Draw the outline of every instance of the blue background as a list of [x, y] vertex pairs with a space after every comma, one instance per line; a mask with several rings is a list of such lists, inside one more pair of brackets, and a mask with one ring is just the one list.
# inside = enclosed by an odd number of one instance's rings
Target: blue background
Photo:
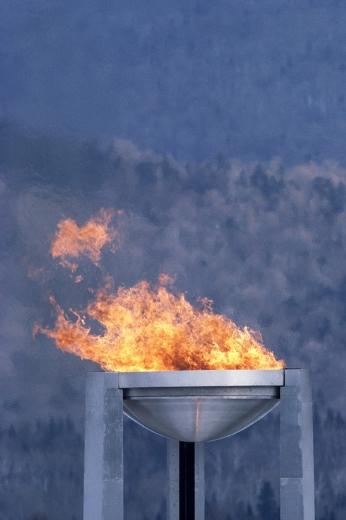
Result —
[[[52, 323], [53, 314], [47, 302], [52, 292], [65, 307], [85, 305], [90, 297], [87, 284], [100, 285], [103, 274], [112, 273], [117, 285], [130, 285], [144, 278], [154, 282], [161, 271], [176, 276], [176, 285], [192, 301], [203, 295], [213, 299], [216, 311], [223, 312], [239, 323], [262, 331], [265, 343], [291, 366], [309, 367], [314, 380], [317, 520], [342, 520], [346, 516], [345, 429], [344, 399], [345, 391], [346, 274], [345, 253], [346, 6], [341, 0], [190, 1], [92, 1], [2, 0], [0, 7], [0, 293], [0, 520], [80, 519], [82, 499], [83, 409], [85, 372], [96, 367], [59, 351], [44, 337], [32, 338], [34, 322]], [[207, 446], [208, 519], [233, 520], [278, 519], [278, 419], [275, 413], [237, 437]], [[76, 288], [67, 274], [49, 258], [49, 245], [60, 218], [73, 217], [81, 224], [102, 207], [124, 208], [122, 246], [116, 255], [106, 254], [101, 270], [85, 262], [81, 268], [87, 280]], [[164, 442], [127, 423], [127, 506], [129, 519], [164, 519]]]

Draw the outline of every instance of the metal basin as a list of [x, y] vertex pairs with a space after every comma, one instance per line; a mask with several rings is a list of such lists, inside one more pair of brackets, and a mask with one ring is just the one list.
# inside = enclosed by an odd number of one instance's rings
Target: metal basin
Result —
[[[136, 374], [140, 377], [124, 385], [124, 411], [129, 417], [143, 426], [163, 436], [186, 442], [199, 442], [216, 440], [236, 433], [248, 427], [260, 419], [274, 408], [278, 404], [280, 388], [283, 383], [282, 371], [211, 371], [199, 371], [198, 375], [195, 371], [183, 374], [176, 372], [171, 373], [167, 380], [167, 373], [151, 373], [148, 379], [142, 374]], [[180, 374], [177, 380], [173, 374]], [[134, 374], [126, 374], [131, 379]], [[182, 386], [172, 386], [180, 383]], [[160, 374], [165, 376], [160, 378]]]

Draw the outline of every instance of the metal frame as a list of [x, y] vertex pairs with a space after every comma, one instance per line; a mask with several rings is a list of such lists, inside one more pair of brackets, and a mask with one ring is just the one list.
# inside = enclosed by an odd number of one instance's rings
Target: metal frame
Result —
[[[311, 390], [308, 371], [301, 369], [287, 369], [285, 370], [257, 370], [195, 371], [144, 373], [109, 373], [99, 372], [89, 374], [86, 395], [85, 464], [84, 485], [84, 520], [124, 520], [123, 491], [123, 407], [124, 391], [137, 388], [154, 388], [164, 396], [169, 392], [169, 388], [194, 388], [198, 391], [202, 388], [221, 387], [278, 387], [280, 395], [280, 520], [314, 520], [314, 473], [312, 407]], [[194, 444], [193, 449], [182, 450], [182, 443], [168, 439], [167, 444], [168, 491], [167, 510], [167, 520], [184, 520], [193, 507], [195, 520], [204, 520], [204, 450], [203, 443]], [[194, 493], [182, 495], [182, 477], [179, 473], [183, 463], [181, 457], [185, 458], [184, 465], [191, 466], [192, 456], [194, 469], [193, 479]], [[191, 500], [192, 495], [195, 503], [181, 506], [183, 500]], [[186, 467], [184, 471], [191, 477], [191, 467]]]

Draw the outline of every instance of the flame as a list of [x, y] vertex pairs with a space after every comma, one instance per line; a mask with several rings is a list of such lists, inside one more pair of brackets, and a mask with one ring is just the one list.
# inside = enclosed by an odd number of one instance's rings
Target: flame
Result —
[[[261, 335], [247, 328], [241, 328], [224, 315], [214, 313], [211, 300], [203, 299], [196, 305], [192, 305], [183, 294], [176, 293], [172, 288], [174, 280], [168, 275], [162, 274], [154, 287], [144, 280], [129, 288], [121, 287], [115, 292], [112, 288], [112, 279], [108, 278], [105, 286], [96, 293], [92, 302], [81, 313], [71, 309], [68, 314], [51, 298], [56, 311], [56, 320], [53, 329], [36, 325], [33, 332], [44, 334], [55, 341], [58, 348], [99, 364], [104, 369], [110, 371], [148, 371], [214, 369], [279, 369], [284, 367], [284, 362], [275, 358], [274, 354], [263, 346]], [[72, 219], [61, 220], [51, 245], [51, 255], [74, 273], [78, 267], [77, 261], [81, 255], [87, 256], [94, 264], [99, 265], [103, 248], [108, 245], [114, 246], [119, 232], [110, 225], [115, 212], [110, 210], [101, 210], [98, 215], [80, 226]], [[79, 284], [84, 278], [78, 274], [73, 280]], [[96, 334], [93, 323], [98, 325], [102, 333]]]
[[[193, 306], [186, 298], [184, 294], [176, 294], [167, 287], [172, 281], [164, 274], [153, 288], [148, 282], [142, 281], [129, 288], [121, 287], [115, 292], [108, 286], [98, 291], [94, 300], [82, 313], [72, 311], [73, 318], [68, 316], [58, 304], [52, 299], [57, 314], [54, 329], [37, 326], [36, 330], [52, 338], [60, 349], [97, 363], [104, 369], [110, 371], [149, 371], [215, 369], [279, 369], [284, 366], [284, 362], [275, 358], [274, 354], [264, 347], [260, 335], [247, 328], [241, 328], [225, 316], [213, 312], [211, 301], [203, 300], [200, 306]], [[103, 332], [98, 335], [91, 330], [88, 320], [95, 321], [102, 326]]]
[[[56, 233], [51, 245], [51, 254], [53, 258], [57, 258], [62, 266], [69, 269], [74, 273], [78, 267], [77, 259], [82, 255], [86, 256], [96, 265], [100, 263], [102, 249], [107, 245], [114, 244], [118, 234], [117, 230], [111, 227], [111, 221], [114, 214], [113, 210], [108, 210], [102, 209], [96, 217], [87, 221], [84, 225], [80, 226], [72, 219], [61, 220], [58, 224]], [[77, 282], [81, 280], [78, 277]]]

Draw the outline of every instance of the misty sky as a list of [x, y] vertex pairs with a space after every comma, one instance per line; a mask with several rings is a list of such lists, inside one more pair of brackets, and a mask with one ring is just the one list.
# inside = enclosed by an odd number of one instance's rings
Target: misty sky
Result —
[[107, 139], [118, 137], [132, 140], [140, 147], [171, 154], [181, 159], [199, 160], [221, 155], [243, 159], [268, 159], [278, 156], [291, 163], [315, 159], [345, 161], [344, 137], [345, 133], [346, 99], [345, 95], [346, 9], [343, 0], [301, 0], [285, 1], [267, 0], [195, 1], [191, 2], [156, 0], [126, 2], [122, 0], [77, 0], [72, 3], [65, 0], [2, 0], [0, 7], [1, 52], [0, 59], [0, 114], [34, 128], [40, 128], [49, 133]]
[[192, 301], [203, 295], [213, 300], [217, 311], [223, 312], [239, 323], [262, 331], [265, 343], [291, 366], [310, 367], [314, 378], [314, 395], [319, 404], [341, 410], [345, 390], [346, 276], [345, 252], [346, 154], [346, 5], [341, 0], [260, 1], [251, 0], [172, 2], [155, 0], [129, 2], [121, 1], [2, 0], [0, 6], [0, 293], [0, 406], [2, 421], [70, 413], [82, 428], [85, 372], [94, 366], [57, 350], [46, 337], [32, 338], [34, 322], [52, 323], [53, 315], [47, 299], [52, 292], [64, 306], [84, 306], [90, 297], [87, 283], [73, 284], [68, 273], [49, 257], [49, 245], [60, 218], [73, 217], [81, 224], [103, 207], [123, 209], [122, 246], [116, 254], [106, 253], [101, 270], [85, 261], [81, 267], [92, 285], [99, 286], [106, 273], [111, 273], [117, 285], [130, 285], [142, 279], [155, 281], [161, 271], [176, 276], [176, 285]]

